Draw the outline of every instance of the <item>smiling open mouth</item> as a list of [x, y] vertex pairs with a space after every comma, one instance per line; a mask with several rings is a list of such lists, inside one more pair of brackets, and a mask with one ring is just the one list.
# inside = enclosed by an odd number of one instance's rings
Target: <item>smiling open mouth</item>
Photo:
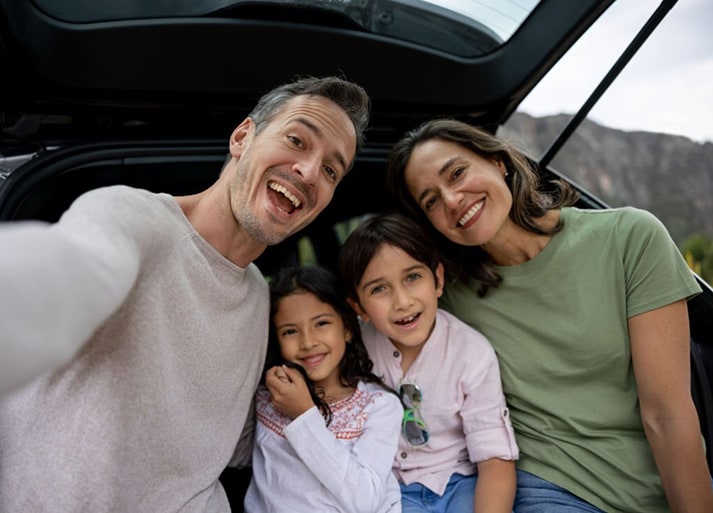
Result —
[[396, 325], [403, 326], [407, 326], [411, 324], [417, 320], [420, 316], [420, 313], [419, 313], [394, 321]]
[[268, 184], [268, 188], [280, 194], [278, 198], [281, 207], [286, 213], [291, 213], [302, 205], [301, 201], [283, 186], [275, 182], [270, 181]]
[[482, 207], [484, 203], [484, 200], [477, 203], [467, 211], [465, 215], [461, 217], [461, 218], [458, 222], [458, 226], [462, 226], [472, 219], [475, 215]]
[[302, 359], [303, 363], [306, 368], [318, 366], [322, 362], [326, 356], [324, 353], [309, 356]]

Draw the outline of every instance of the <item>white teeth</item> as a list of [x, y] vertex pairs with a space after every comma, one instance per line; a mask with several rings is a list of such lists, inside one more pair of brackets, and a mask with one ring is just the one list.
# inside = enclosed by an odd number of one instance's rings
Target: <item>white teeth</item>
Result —
[[470, 220], [483, 206], [484, 200], [482, 200], [476, 204], [470, 209], [466, 213], [458, 222], [458, 226], [462, 226]]
[[407, 324], [414, 321], [417, 317], [417, 315], [412, 315], [412, 316], [398, 320], [397, 323], [400, 324]]
[[268, 185], [271, 189], [282, 194], [292, 203], [295, 208], [299, 208], [301, 204], [300, 200], [292, 194], [283, 186], [274, 182], [270, 182]]

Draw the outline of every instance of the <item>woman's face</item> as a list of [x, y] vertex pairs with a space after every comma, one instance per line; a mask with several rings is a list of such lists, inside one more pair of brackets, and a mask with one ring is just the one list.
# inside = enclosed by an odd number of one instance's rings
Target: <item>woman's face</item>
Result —
[[411, 195], [425, 213], [435, 228], [454, 243], [469, 246], [484, 245], [491, 241], [509, 220], [508, 215], [512, 205], [512, 195], [504, 180], [505, 167], [501, 162], [488, 160], [458, 144], [440, 139], [432, 139], [418, 144], [413, 151], [405, 170], [405, 181]]

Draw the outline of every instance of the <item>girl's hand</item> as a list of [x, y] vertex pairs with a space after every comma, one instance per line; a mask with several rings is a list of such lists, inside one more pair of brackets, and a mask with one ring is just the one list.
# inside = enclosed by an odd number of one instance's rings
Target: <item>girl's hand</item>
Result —
[[276, 366], [267, 371], [265, 379], [265, 383], [271, 395], [273, 405], [275, 409], [294, 419], [315, 405], [311, 398], [306, 384], [299, 371], [283, 365], [281, 366]]

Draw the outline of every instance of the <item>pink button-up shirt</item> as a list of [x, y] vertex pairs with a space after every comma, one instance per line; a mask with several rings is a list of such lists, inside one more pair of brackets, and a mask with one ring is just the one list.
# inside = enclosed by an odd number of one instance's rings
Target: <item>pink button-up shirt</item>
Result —
[[394, 464], [394, 471], [399, 481], [405, 484], [419, 482], [441, 496], [452, 474], [473, 475], [476, 471], [475, 463], [492, 458], [515, 460], [520, 456], [502, 389], [499, 368], [494, 350], [484, 336], [449, 313], [439, 309], [433, 332], [404, 377], [401, 367], [402, 355], [386, 336], [377, 331], [371, 323], [362, 325], [363, 339], [374, 365], [374, 373], [383, 378], [385, 383], [397, 390], [401, 382], [416, 383], [423, 393], [419, 413], [429, 429], [430, 439], [425, 447], [412, 448], [402, 434]]

